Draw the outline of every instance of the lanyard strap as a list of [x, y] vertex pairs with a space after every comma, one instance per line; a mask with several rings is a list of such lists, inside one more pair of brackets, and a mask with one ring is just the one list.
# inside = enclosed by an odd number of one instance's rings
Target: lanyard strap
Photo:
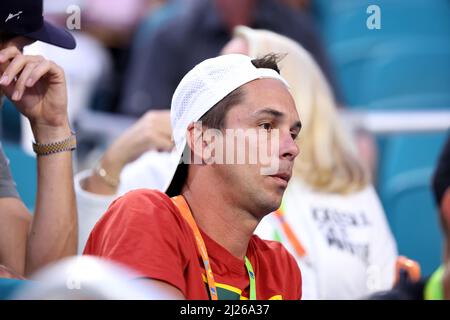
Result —
[[284, 232], [288, 240], [292, 246], [298, 256], [301, 257], [305, 256], [306, 252], [306, 251], [300, 241], [296, 236], [294, 232], [285, 218], [284, 211], [281, 206], [279, 209], [275, 211], [275, 215], [279, 221]]
[[250, 282], [250, 300], [256, 300], [256, 283], [255, 274], [253, 270], [252, 265], [246, 255], [245, 258], [245, 265], [249, 276]]
[[[207, 282], [210, 294], [211, 300], [218, 300], [218, 296], [215, 282], [212, 270], [207, 251], [206, 246], [202, 237], [199, 229], [193, 217], [190, 209], [186, 201], [182, 195], [181, 195], [170, 198], [177, 207], [184, 218], [192, 230], [196, 241], [197, 247], [201, 255], [205, 270]], [[256, 285], [255, 274], [249, 260], [245, 255], [245, 266], [247, 270], [249, 276], [250, 282], [250, 300], [256, 300]]]
[[193, 217], [189, 207], [183, 196], [180, 195], [172, 198], [172, 200], [179, 210], [183, 217], [186, 221], [192, 230], [197, 244], [198, 249], [202, 258], [206, 274], [207, 282], [210, 294], [211, 300], [218, 300], [218, 296], [213, 274], [207, 251], [203, 239], [195, 221]]

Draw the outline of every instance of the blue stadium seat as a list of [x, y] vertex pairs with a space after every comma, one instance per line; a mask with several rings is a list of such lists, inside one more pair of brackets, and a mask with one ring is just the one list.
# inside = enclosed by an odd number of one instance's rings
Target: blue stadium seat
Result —
[[378, 179], [378, 188], [382, 202], [385, 208], [388, 220], [397, 242], [400, 254], [407, 256], [419, 262], [425, 275], [431, 273], [439, 264], [441, 260], [442, 244], [443, 240], [440, 230], [438, 212], [434, 203], [431, 187], [431, 178], [435, 168], [438, 156], [445, 142], [447, 135], [446, 131], [437, 133], [406, 134], [391, 136], [386, 138], [383, 151], [381, 155]]
[[340, 86], [345, 104], [350, 107], [356, 107], [364, 105], [366, 101], [361, 93], [364, 84], [365, 71], [367, 67], [374, 59], [371, 54], [372, 48], [375, 44], [371, 41], [366, 39], [361, 39], [350, 42], [348, 42], [330, 51], [330, 55], [333, 61], [336, 78]]
[[371, 110], [446, 110], [450, 109], [450, 92], [446, 93], [440, 93], [418, 94], [403, 95], [401, 96], [373, 101], [367, 104], [367, 108]]
[[447, 42], [443, 43], [439, 39], [435, 39], [427, 41], [414, 40], [397, 42], [379, 48], [378, 55], [364, 70], [363, 83], [360, 93], [366, 103], [374, 103], [374, 101], [408, 95], [435, 95], [450, 94], [450, 37]]
[[[343, 0], [339, 1], [319, 0], [313, 3], [315, 11], [319, 19], [322, 32], [336, 75], [337, 80], [342, 88], [343, 102], [351, 106], [364, 106], [373, 99], [366, 97], [367, 90], [381, 83], [379, 74], [386, 71], [383, 67], [387, 64], [388, 72], [380, 77], [399, 81], [399, 76], [405, 79], [405, 89], [410, 90], [409, 84], [417, 74], [424, 73], [424, 88], [440, 83], [442, 87], [446, 85], [447, 78], [445, 74], [449, 59], [448, 55], [431, 54], [431, 59], [422, 58], [415, 53], [418, 49], [433, 50], [450, 45], [450, 2], [446, 0], [436, 0], [431, 2], [427, 0]], [[381, 8], [381, 30], [369, 30], [366, 25], [367, 16], [366, 8], [373, 3]], [[389, 59], [405, 59], [402, 64], [389, 63]], [[406, 73], [402, 70], [408, 65], [416, 67]], [[434, 82], [430, 81], [428, 75], [435, 75]], [[411, 52], [416, 56], [412, 57], [406, 57]], [[430, 38], [438, 39], [433, 44]], [[442, 76], [446, 81], [438, 82]], [[404, 54], [398, 53], [399, 48]], [[385, 88], [380, 88], [381, 94]], [[375, 98], [379, 98], [379, 92]]]
[[361, 107], [365, 108], [379, 100], [384, 100], [406, 95], [437, 95], [450, 94], [450, 34], [448, 38], [438, 37], [409, 37], [394, 41], [388, 41], [377, 43], [362, 39], [347, 43], [337, 47], [333, 54], [337, 68], [336, 69], [337, 78], [341, 85], [346, 104], [353, 108]]
[[386, 181], [399, 174], [420, 169], [434, 169], [439, 155], [441, 151], [447, 136], [447, 132], [436, 132], [434, 133], [421, 133], [399, 134], [387, 136], [384, 150], [380, 157], [380, 162], [378, 178], [380, 182]]
[[420, 263], [423, 275], [430, 275], [441, 263], [441, 259], [443, 239], [439, 219], [439, 213], [436, 207], [432, 193], [429, 181], [432, 175], [432, 170], [418, 170], [404, 173], [390, 179], [382, 200], [384, 204], [390, 226], [398, 245], [399, 254], [414, 259]]
[[[437, 35], [448, 36], [450, 33], [450, 3], [446, 0], [345, 0], [335, 1], [319, 0], [315, 7], [317, 13], [325, 40], [328, 44], [333, 45], [343, 41], [360, 38], [370, 38], [374, 40], [387, 39], [387, 37], [393, 37], [400, 38], [407, 35]], [[376, 5], [380, 8], [381, 28], [372, 30], [368, 29], [366, 24], [369, 14], [366, 9], [371, 5]]]
[[24, 285], [27, 281], [27, 280], [8, 279], [4, 278], [0, 278], [0, 300], [5, 300], [10, 299], [17, 289]]
[[10, 161], [10, 165], [13, 177], [17, 185], [17, 188], [22, 200], [28, 208], [32, 211], [34, 207], [37, 188], [37, 180], [36, 159], [24, 152], [19, 145], [4, 143], [2, 145], [5, 153]]
[[21, 127], [20, 114], [17, 110], [13, 105], [9, 99], [4, 99], [4, 103], [0, 110], [1, 115], [0, 116], [1, 121], [0, 126], [1, 131], [0, 133], [1, 141], [6, 141], [14, 143], [20, 143], [21, 133]]

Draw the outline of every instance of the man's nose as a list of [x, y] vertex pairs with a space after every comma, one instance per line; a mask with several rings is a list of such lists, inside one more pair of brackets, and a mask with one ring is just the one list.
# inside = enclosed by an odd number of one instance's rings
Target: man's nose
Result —
[[296, 158], [299, 153], [299, 148], [296, 141], [293, 138], [290, 133], [289, 131], [288, 133], [284, 134], [281, 140], [280, 149], [280, 158], [283, 159], [287, 160], [292, 161]]

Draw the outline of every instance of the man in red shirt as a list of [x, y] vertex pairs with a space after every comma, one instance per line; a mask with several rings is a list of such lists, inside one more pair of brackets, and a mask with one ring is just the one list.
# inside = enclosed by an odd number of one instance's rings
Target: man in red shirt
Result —
[[[142, 274], [142, 279], [158, 290], [164, 291], [174, 298], [189, 299], [301, 299], [301, 275], [295, 260], [280, 243], [263, 240], [252, 234], [261, 219], [278, 208], [292, 173], [293, 162], [299, 151], [294, 140], [298, 136], [301, 126], [294, 102], [286, 82], [279, 74], [276, 56], [272, 55], [253, 60], [245, 55], [233, 54], [206, 60], [195, 67], [182, 79], [173, 96], [171, 108], [171, 119], [176, 150], [172, 154], [174, 159], [173, 176], [164, 193], [154, 190], [134, 190], [115, 200], [91, 233], [84, 253], [99, 256], [122, 263]], [[262, 160], [262, 154], [267, 155], [270, 164]]]

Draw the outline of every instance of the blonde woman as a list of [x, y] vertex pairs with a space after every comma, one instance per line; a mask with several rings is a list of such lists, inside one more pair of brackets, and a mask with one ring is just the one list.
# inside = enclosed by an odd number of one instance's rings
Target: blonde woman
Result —
[[395, 261], [397, 256], [396, 245], [387, 223], [380, 201], [370, 181], [369, 173], [358, 158], [354, 142], [347, 133], [345, 125], [340, 121], [330, 88], [315, 61], [305, 49], [290, 39], [269, 31], [252, 29], [240, 26], [235, 29], [234, 38], [224, 49], [224, 53], [240, 52], [256, 57], [272, 52], [285, 56], [279, 64], [282, 76], [288, 81], [302, 121], [303, 127], [298, 140], [300, 154], [295, 163], [294, 174], [285, 193], [281, 210], [265, 218], [257, 229], [257, 233], [262, 237], [280, 240], [296, 258], [302, 272], [304, 299], [355, 299], [364, 297], [375, 291], [390, 288], [393, 282]]

